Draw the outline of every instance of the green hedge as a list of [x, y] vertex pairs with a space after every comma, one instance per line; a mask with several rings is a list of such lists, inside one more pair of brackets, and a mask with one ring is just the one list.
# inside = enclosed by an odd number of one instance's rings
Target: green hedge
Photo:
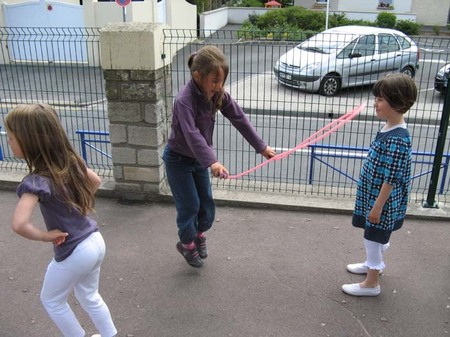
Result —
[[[301, 41], [306, 37], [310, 36], [325, 29], [325, 12], [309, 10], [299, 6], [295, 6], [269, 11], [262, 15], [249, 15], [249, 19], [245, 21], [238, 32], [239, 38], [269, 38], [279, 40], [297, 40]], [[350, 20], [343, 14], [330, 14], [328, 24], [330, 28], [335, 27], [349, 25], [369, 26], [393, 28], [403, 32], [408, 35], [417, 35], [420, 33], [421, 25], [409, 20], [397, 20], [395, 15], [391, 13], [383, 12], [377, 16], [376, 22], [364, 20]]]

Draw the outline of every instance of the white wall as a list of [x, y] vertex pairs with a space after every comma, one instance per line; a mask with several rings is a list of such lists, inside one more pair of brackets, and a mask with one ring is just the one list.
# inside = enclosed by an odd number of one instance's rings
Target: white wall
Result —
[[413, 10], [417, 15], [417, 22], [420, 22], [421, 24], [433, 26], [435, 25], [440, 26], [446, 26], [447, 22], [448, 13], [450, 5], [450, 0], [438, 0], [440, 1], [432, 0], [413, 0], [412, 6]]
[[171, 28], [178, 29], [197, 29], [197, 6], [190, 4], [184, 0], [166, 0], [167, 4], [167, 11], [166, 16], [167, 20], [166, 22]]
[[225, 7], [227, 8], [222, 8], [200, 14], [200, 29], [205, 31], [205, 35], [206, 37], [212, 34], [216, 31], [222, 28], [228, 24], [242, 24], [246, 20], [248, 20], [249, 16], [254, 14], [261, 15], [269, 11], [279, 10], [275, 8], [251, 7]]
[[204, 33], [205, 37], [207, 37], [214, 33], [214, 32], [227, 25], [228, 21], [228, 8], [222, 8], [200, 14], [200, 29], [205, 30]]
[[[379, 12], [345, 12], [345, 14], [348, 19], [355, 20], [365, 20], [372, 21], [372, 22], [376, 21]], [[409, 20], [415, 22], [416, 22], [416, 15], [412, 13], [410, 14], [394, 13], [392, 13], [396, 15], [397, 20]]]
[[[184, 0], [164, 0], [158, 4], [156, 0], [146, 0], [142, 1], [131, 2], [126, 8], [126, 22], [156, 22], [169, 24], [171, 28], [188, 29], [196, 29], [197, 21], [196, 6], [188, 3]], [[109, 23], [114, 23], [123, 22], [123, 8], [114, 1], [106, 2], [99, 2], [96, 0], [83, 0], [84, 21], [86, 27], [103, 27]], [[8, 0], [2, 4], [21, 4], [26, 2], [31, 3], [39, 3], [39, 0]], [[79, 0], [69, 0], [51, 1], [47, 0], [47, 4], [61, 3], [79, 5]], [[5, 17], [3, 11], [3, 5], [0, 8], [0, 26], [6, 26]], [[167, 8], [161, 8], [164, 4]]]
[[[364, 12], [377, 11], [378, 4], [384, 1], [380, 0], [366, 0], [362, 1], [348, 0], [338, 0], [338, 11], [360, 12], [358, 11]], [[394, 11], [391, 11], [395, 14], [400, 13], [411, 12], [412, 8], [412, 0], [393, 0]]]
[[248, 20], [248, 16], [251, 15], [258, 14], [256, 15], [261, 15], [265, 13], [270, 10], [278, 10], [274, 8], [272, 9], [268, 9], [260, 7], [248, 8], [230, 7], [229, 6], [227, 15], [229, 24], [241, 24], [246, 20]]

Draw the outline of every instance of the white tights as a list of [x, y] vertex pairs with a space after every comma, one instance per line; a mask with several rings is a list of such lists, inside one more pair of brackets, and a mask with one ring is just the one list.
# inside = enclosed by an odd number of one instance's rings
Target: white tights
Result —
[[62, 262], [57, 262], [53, 259], [48, 266], [41, 293], [41, 300], [49, 315], [65, 337], [85, 337], [85, 331], [81, 326], [67, 302], [68, 296], [73, 290], [77, 299], [83, 308], [89, 315], [102, 337], [111, 337], [116, 335], [117, 331], [113, 323], [109, 310], [107, 306], [98, 292], [100, 269], [105, 253], [105, 244], [103, 238], [99, 232], [95, 232], [79, 244], [70, 256]]
[[364, 238], [364, 243], [366, 251], [366, 260], [363, 264], [370, 269], [381, 270], [385, 268], [385, 265], [383, 259], [383, 252], [389, 248], [389, 241], [387, 244], [383, 244], [365, 239]]

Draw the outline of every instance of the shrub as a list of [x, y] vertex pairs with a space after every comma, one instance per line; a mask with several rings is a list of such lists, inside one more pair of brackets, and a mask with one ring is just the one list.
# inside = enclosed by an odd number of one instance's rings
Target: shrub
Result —
[[256, 0], [243, 0], [241, 4], [238, 6], [243, 7], [264, 7], [264, 3], [262, 1]]
[[440, 35], [440, 27], [435, 25], [432, 27], [432, 29], [435, 35]]
[[376, 23], [377, 27], [386, 28], [394, 28], [396, 24], [396, 20], [397, 20], [395, 15], [391, 13], [386, 12], [382, 12], [377, 15]]
[[399, 20], [396, 25], [395, 28], [396, 29], [400, 31], [401, 31], [407, 35], [419, 35], [421, 29], [421, 25], [417, 23], [410, 20]]

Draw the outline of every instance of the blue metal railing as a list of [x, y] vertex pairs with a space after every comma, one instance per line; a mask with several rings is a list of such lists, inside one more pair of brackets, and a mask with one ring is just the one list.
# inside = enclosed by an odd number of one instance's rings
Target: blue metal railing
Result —
[[[322, 144], [322, 145], [313, 144], [308, 146], [311, 150], [311, 159], [309, 167], [309, 177], [308, 182], [312, 185], [314, 181], [314, 163], [316, 160], [354, 182], [356, 182], [359, 177], [355, 178], [349, 174], [321, 159], [322, 157], [327, 158], [359, 159], [363, 160], [366, 156], [366, 154], [369, 149], [365, 148], [345, 146], [339, 146]], [[435, 154], [431, 152], [416, 151], [412, 151], [413, 160], [411, 161], [415, 164], [420, 164], [433, 165], [433, 159]], [[444, 153], [443, 156], [444, 160], [441, 164], [441, 168], [443, 169], [441, 182], [438, 194], [443, 194], [444, 192], [450, 161], [450, 153]], [[432, 169], [412, 175], [412, 180], [431, 173]], [[427, 161], [414, 159], [414, 157], [430, 157], [431, 159]], [[342, 151], [342, 153], [330, 152], [330, 150], [335, 150]], [[323, 149], [326, 151], [321, 151], [317, 149]]]
[[[3, 156], [1, 144], [0, 145], [0, 161], [3, 161]], [[0, 125], [0, 133], [2, 128]]]
[[[112, 158], [110, 154], [107, 153], [93, 145], [94, 143], [110, 144], [109, 133], [110, 132], [102, 131], [80, 130], [76, 130], [76, 132], [80, 137], [82, 157], [87, 163], [87, 148], [93, 149], [96, 152], [110, 159]], [[101, 139], [95, 138], [95, 136], [105, 137], [107, 139]], [[93, 138], [87, 136], [89, 136], [94, 136]]]

